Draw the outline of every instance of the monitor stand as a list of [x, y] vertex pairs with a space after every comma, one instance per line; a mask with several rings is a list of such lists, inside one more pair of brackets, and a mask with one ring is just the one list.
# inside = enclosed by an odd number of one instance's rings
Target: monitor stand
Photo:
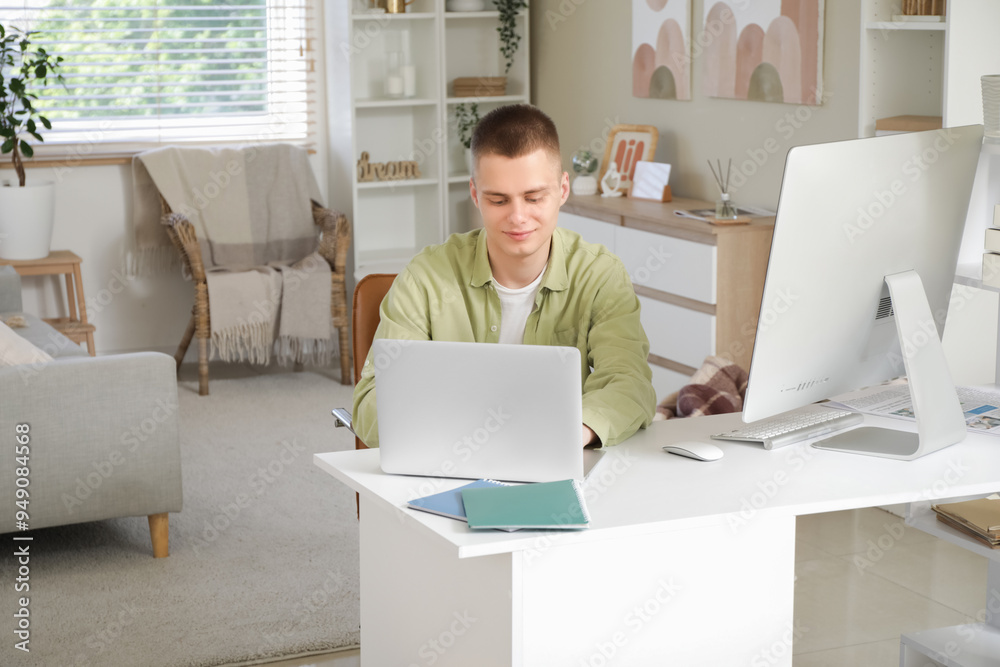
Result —
[[960, 442], [966, 437], [966, 423], [920, 277], [914, 270], [885, 276], [892, 303], [918, 433], [875, 427], [862, 427], [813, 443], [815, 448], [905, 460], [911, 460]]

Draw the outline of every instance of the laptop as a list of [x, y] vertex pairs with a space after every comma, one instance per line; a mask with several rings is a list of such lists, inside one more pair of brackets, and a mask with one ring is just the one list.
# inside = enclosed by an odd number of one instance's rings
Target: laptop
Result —
[[455, 478], [488, 479], [517, 482], [538, 482], [585, 478], [586, 469], [592, 468], [604, 452], [581, 447], [582, 408], [581, 359], [578, 349], [571, 347], [377, 339], [372, 344], [378, 418], [381, 468], [385, 473]]

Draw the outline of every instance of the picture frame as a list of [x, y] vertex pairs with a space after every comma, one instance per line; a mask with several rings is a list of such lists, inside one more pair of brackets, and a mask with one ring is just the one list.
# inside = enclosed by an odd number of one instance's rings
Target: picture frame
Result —
[[613, 160], [622, 177], [620, 187], [627, 192], [631, 187], [636, 163], [641, 161], [652, 162], [658, 140], [658, 129], [651, 125], [629, 124], [619, 124], [611, 127], [597, 179], [600, 183]]
[[636, 163], [631, 187], [628, 194], [629, 198], [664, 202], [672, 200], [669, 183], [671, 164], [648, 161], [641, 161]]

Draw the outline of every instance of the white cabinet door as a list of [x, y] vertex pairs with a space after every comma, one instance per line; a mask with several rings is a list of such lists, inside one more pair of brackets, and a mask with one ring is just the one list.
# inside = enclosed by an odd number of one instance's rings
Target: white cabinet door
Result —
[[568, 212], [560, 212], [557, 225], [580, 234], [585, 241], [602, 244], [606, 246], [611, 252], [615, 253], [615, 225]]
[[615, 236], [614, 251], [623, 261], [634, 285], [644, 286], [710, 304], [716, 304], [717, 255], [715, 246], [624, 227], [612, 227]]
[[695, 368], [700, 368], [706, 356], [714, 354], [716, 322], [715, 316], [640, 296], [639, 300], [641, 305], [640, 320], [650, 342], [650, 353]]

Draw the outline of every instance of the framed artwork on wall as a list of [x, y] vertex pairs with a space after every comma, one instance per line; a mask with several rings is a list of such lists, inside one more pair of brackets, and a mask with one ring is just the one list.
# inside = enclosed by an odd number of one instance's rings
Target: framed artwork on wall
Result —
[[690, 74], [691, 54], [691, 0], [632, 0], [632, 52], [633, 96], [643, 98], [691, 100]]
[[746, 0], [729, 2], [704, 0], [703, 33], [698, 41], [705, 45], [701, 59], [704, 64], [704, 93], [710, 97], [810, 105], [822, 105], [822, 83], [825, 0]]
[[658, 140], [658, 131], [656, 127], [649, 125], [620, 124], [611, 127], [597, 181], [601, 181], [611, 162], [615, 163], [617, 169], [621, 176], [620, 187], [626, 193], [632, 184], [636, 163], [640, 161], [652, 161]]

